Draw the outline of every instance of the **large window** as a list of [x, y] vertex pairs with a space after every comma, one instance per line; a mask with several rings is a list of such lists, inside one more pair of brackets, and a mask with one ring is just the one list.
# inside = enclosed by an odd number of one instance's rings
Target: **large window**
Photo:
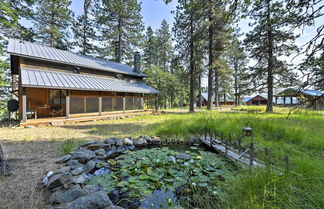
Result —
[[66, 90], [58, 90], [50, 89], [49, 92], [49, 103], [53, 105], [67, 104], [66, 103]]

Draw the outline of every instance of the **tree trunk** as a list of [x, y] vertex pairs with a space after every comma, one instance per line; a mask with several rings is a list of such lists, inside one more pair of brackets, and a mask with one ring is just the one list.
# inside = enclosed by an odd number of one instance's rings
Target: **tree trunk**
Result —
[[238, 70], [237, 61], [235, 57], [234, 69], [235, 71], [234, 78], [234, 82], [235, 98], [235, 106], [238, 106], [239, 105], [239, 101], [238, 88]]
[[190, 54], [190, 105], [189, 110], [190, 112], [194, 112], [194, 103], [195, 99], [194, 94], [194, 42], [193, 37], [194, 33], [193, 26], [193, 14], [191, 14], [190, 19]]
[[267, 17], [268, 33], [267, 31], [268, 37], [268, 73], [267, 78], [268, 94], [267, 103], [266, 112], [273, 112], [273, 36], [272, 32], [271, 13], [271, 4], [270, 6], [271, 0], [267, 0]]
[[214, 95], [215, 93], [215, 99], [214, 97], [215, 101], [215, 107], [218, 107], [219, 105], [219, 74], [217, 69], [215, 69], [215, 91]]
[[[213, 55], [213, 29], [213, 25], [214, 24], [210, 24], [209, 29], [209, 37], [208, 54], [209, 58], [208, 65], [208, 99], [207, 108], [208, 110], [212, 110], [213, 103], [212, 99], [213, 93], [213, 76], [214, 78], [213, 72], [214, 74], [213, 63], [214, 58]], [[210, 10], [209, 19], [209, 21], [212, 23], [212, 15]], [[211, 7], [211, 0], [209, 0], [210, 5], [208, 6]]]
[[199, 77], [199, 88], [198, 86], [199, 90], [199, 95], [198, 106], [200, 110], [202, 107], [202, 99], [201, 84], [201, 74]]

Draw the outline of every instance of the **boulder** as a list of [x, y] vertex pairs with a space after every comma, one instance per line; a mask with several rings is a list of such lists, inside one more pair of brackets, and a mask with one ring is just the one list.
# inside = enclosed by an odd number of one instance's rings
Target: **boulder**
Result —
[[119, 147], [123, 146], [123, 143], [121, 139], [117, 138], [109, 138], [104, 141], [105, 143], [110, 145], [113, 146], [113, 145]]
[[86, 185], [83, 187], [83, 191], [84, 191], [88, 194], [94, 193], [94, 192], [102, 190], [100, 189], [102, 188], [98, 185]]
[[77, 184], [84, 184], [88, 178], [86, 174], [82, 173], [81, 175], [76, 176], [72, 178], [72, 183]]
[[97, 143], [93, 143], [95, 144], [91, 144], [87, 146], [87, 149], [94, 151], [101, 149], [101, 144]]
[[71, 172], [72, 175], [77, 176], [75, 175], [80, 175], [84, 170], [84, 168], [82, 167], [78, 167], [74, 169], [71, 171]]
[[79, 167], [84, 167], [84, 165], [78, 162], [80, 161], [76, 160], [70, 160], [65, 164], [67, 165], [73, 170]]
[[56, 173], [50, 176], [46, 185], [46, 186], [48, 189], [52, 189], [63, 185], [67, 183], [71, 180], [72, 175], [68, 173]]
[[103, 156], [105, 154], [105, 150], [104, 149], [100, 149], [95, 151], [96, 155], [101, 156]]
[[152, 137], [152, 144], [156, 145], [160, 145], [161, 143], [161, 141], [160, 137]]
[[138, 147], [142, 147], [147, 146], [148, 142], [142, 137], [138, 138], [137, 138], [133, 140], [134, 144], [134, 146]]
[[67, 166], [63, 167], [56, 171], [62, 173], [67, 173], [71, 171], [71, 167], [70, 166]]
[[132, 140], [129, 138], [123, 138], [122, 141], [123, 144], [127, 146], [133, 146], [134, 145], [133, 140]]
[[71, 157], [71, 155], [69, 154], [67, 155], [66, 155], [56, 160], [55, 163], [60, 164], [64, 163], [70, 159]]
[[96, 165], [96, 162], [93, 160], [88, 161], [85, 165], [86, 169], [85, 172], [91, 172], [95, 169]]
[[113, 206], [109, 206], [104, 209], [125, 209], [123, 207], [117, 206], [111, 205]]
[[79, 185], [76, 185], [72, 187], [64, 192], [60, 191], [59, 191], [55, 193], [51, 196], [50, 200], [52, 204], [63, 204], [71, 202], [76, 199], [83, 196], [86, 196], [88, 193], [82, 189], [81, 188]]
[[89, 142], [85, 142], [85, 143], [80, 146], [82, 147], [86, 147], [92, 144], [98, 143], [96, 142], [98, 141], [87, 141]]
[[69, 153], [71, 154], [71, 159], [78, 160], [80, 162], [85, 162], [95, 157], [96, 156], [94, 151], [93, 151], [86, 149], [82, 148], [74, 152]]
[[[153, 141], [151, 137], [147, 136], [143, 136], [143, 138], [149, 143], [147, 144], [152, 144]], [[140, 136], [140, 138], [141, 138], [141, 137]]]
[[73, 201], [68, 207], [68, 209], [103, 209], [113, 205], [108, 196], [104, 191], [98, 191], [93, 193], [79, 198]]
[[176, 155], [177, 160], [178, 159], [187, 160], [191, 160], [192, 159], [191, 155], [184, 153], [180, 153]]

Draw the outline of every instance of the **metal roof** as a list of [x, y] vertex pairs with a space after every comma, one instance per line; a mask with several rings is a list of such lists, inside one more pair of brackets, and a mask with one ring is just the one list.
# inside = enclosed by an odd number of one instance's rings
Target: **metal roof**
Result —
[[39, 44], [20, 40], [14, 39], [10, 39], [8, 45], [7, 52], [14, 55], [31, 58], [39, 60], [49, 61], [57, 63], [65, 64], [93, 69], [124, 74], [132, 75], [141, 77], [145, 77], [145, 74], [133, 71], [133, 68], [128, 65], [120, 63], [109, 61], [106, 60], [78, 54], [71, 52], [67, 50], [62, 50]]
[[42, 70], [27, 68], [23, 67], [25, 68], [21, 68], [21, 74], [22, 86], [25, 87], [49, 88], [58, 89], [67, 89], [82, 90], [105, 91], [121, 92], [132, 93], [138, 93], [155, 94], [159, 93], [159, 91], [147, 85], [142, 82], [133, 82], [122, 80], [85, 75], [68, 73], [53, 71]]
[[324, 92], [322, 92], [318, 90], [307, 89], [295, 88], [288, 88], [284, 90], [275, 95], [276, 96], [294, 96], [302, 94], [310, 96], [314, 96], [316, 97], [324, 95]]

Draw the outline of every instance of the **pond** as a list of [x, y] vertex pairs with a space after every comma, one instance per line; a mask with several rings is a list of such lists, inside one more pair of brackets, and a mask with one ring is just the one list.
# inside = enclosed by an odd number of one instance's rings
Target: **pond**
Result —
[[[216, 196], [220, 194], [226, 181], [235, 176], [236, 168], [231, 164], [220, 156], [216, 154], [195, 146], [191, 147], [183, 146], [175, 146], [173, 147], [161, 147], [131, 151], [127, 151], [115, 158], [99, 164], [97, 167], [101, 167], [99, 171], [107, 171], [105, 172], [96, 172], [103, 175], [97, 175], [90, 179], [89, 184], [101, 185], [115, 204], [125, 208], [167, 208], [181, 206], [190, 202], [192, 193], [197, 189], [201, 189], [212, 195]], [[189, 204], [194, 208], [194, 203]]]

